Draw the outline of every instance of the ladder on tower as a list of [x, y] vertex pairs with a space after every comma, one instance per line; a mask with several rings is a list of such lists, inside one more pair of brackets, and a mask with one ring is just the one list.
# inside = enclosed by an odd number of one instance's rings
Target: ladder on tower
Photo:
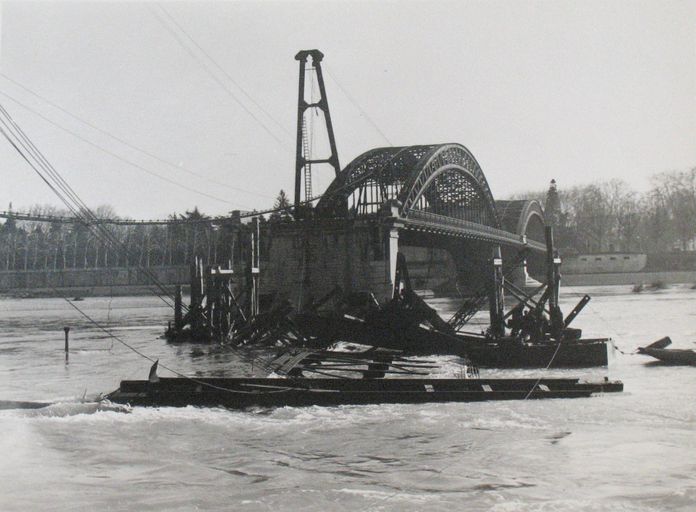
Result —
[[312, 197], [312, 184], [311, 155], [310, 134], [307, 129], [307, 125], [306, 118], [303, 117], [302, 126], [302, 135], [303, 155], [305, 159], [304, 170], [304, 197], [305, 201], [309, 201]]

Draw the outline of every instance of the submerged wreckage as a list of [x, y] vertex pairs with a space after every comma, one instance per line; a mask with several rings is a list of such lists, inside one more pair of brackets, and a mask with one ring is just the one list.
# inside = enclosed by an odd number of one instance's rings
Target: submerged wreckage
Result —
[[[337, 342], [346, 342], [399, 351], [408, 355], [452, 355], [464, 357], [477, 366], [505, 368], [586, 367], [607, 365], [608, 338], [582, 339], [580, 330], [569, 326], [590, 299], [587, 294], [565, 318], [559, 307], [560, 260], [556, 255], [548, 258], [548, 284], [539, 286], [528, 292], [509, 281], [503, 271], [499, 253], [491, 261], [489, 277], [480, 291], [465, 300], [449, 321], [445, 320], [413, 290], [404, 253], [397, 253], [394, 286], [389, 300], [381, 304], [372, 293], [357, 293], [345, 296], [338, 286], [318, 301], [307, 304], [303, 311], [296, 311], [288, 301], [273, 300], [265, 311], [259, 311], [258, 273], [249, 268], [242, 286], [235, 292], [233, 271], [203, 266], [199, 260], [191, 268], [191, 302], [184, 314], [181, 288], [177, 289], [174, 325], [167, 327], [166, 336], [171, 342], [219, 342], [245, 346], [327, 349]], [[463, 332], [462, 328], [487, 302], [489, 307], [490, 325], [483, 333]], [[504, 308], [505, 290], [518, 302], [506, 312]], [[548, 254], [554, 254], [552, 230], [547, 228]], [[256, 245], [252, 231], [252, 254]]]
[[[606, 339], [582, 340], [579, 331], [568, 326], [589, 299], [587, 295], [565, 319], [558, 306], [558, 258], [551, 259], [550, 283], [529, 294], [516, 287], [512, 288], [519, 303], [506, 314], [502, 306], [505, 278], [496, 257], [493, 261], [489, 294], [491, 327], [482, 335], [464, 334], [457, 330], [486, 300], [478, 296], [469, 299], [447, 323], [412, 290], [404, 254], [398, 253], [395, 284], [390, 301], [380, 304], [372, 293], [343, 296], [338, 288], [298, 313], [287, 301], [272, 301], [265, 311], [259, 311], [258, 274], [249, 269], [242, 292], [234, 292], [233, 271], [204, 267], [199, 260], [192, 268], [191, 302], [185, 314], [178, 289], [174, 326], [169, 326], [166, 335], [171, 342], [217, 341], [240, 347], [264, 347], [282, 351], [267, 366], [273, 377], [205, 378], [158, 378], [156, 362], [147, 381], [122, 381], [118, 389], [105, 397], [113, 402], [141, 406], [222, 406], [228, 408], [395, 403], [458, 402], [587, 397], [595, 393], [623, 391], [621, 381], [581, 382], [576, 378], [480, 378], [476, 365], [502, 367], [594, 366], [606, 364]], [[431, 360], [415, 359], [415, 355], [450, 354], [462, 357], [462, 372], [458, 378], [432, 378], [431, 371], [439, 367]], [[370, 347], [362, 351], [336, 351], [329, 348], [340, 340]], [[548, 229], [547, 243], [552, 246], [551, 233]]]
[[[236, 230], [235, 251], [226, 269], [204, 265], [198, 258], [192, 267], [189, 306], [183, 303], [181, 288], [177, 289], [174, 320], [165, 333], [170, 342], [221, 342], [233, 345], [325, 349], [340, 341], [394, 350], [413, 355], [446, 354], [466, 357], [479, 366], [506, 367], [583, 367], [607, 365], [608, 338], [582, 339], [581, 332], [570, 325], [590, 299], [587, 295], [565, 318], [559, 306], [560, 259], [554, 245], [552, 228], [545, 225], [543, 211], [537, 201], [495, 201], [478, 162], [466, 148], [456, 143], [373, 149], [357, 157], [345, 169], [340, 168], [321, 66], [323, 54], [316, 49], [297, 53], [300, 70], [294, 205], [274, 212], [269, 220], [253, 215], [247, 224], [240, 219], [227, 228]], [[447, 322], [416, 293], [414, 285], [462, 292], [462, 305]], [[312, 175], [324, 169], [332, 170], [336, 177], [319, 199], [313, 194]], [[485, 332], [465, 332], [464, 327], [487, 303], [491, 324]], [[325, 121], [325, 155], [317, 156], [310, 127], [321, 124], [313, 118]], [[545, 285], [528, 279], [527, 262]], [[420, 271], [412, 284], [406, 260]], [[422, 253], [429, 253], [428, 271], [423, 273]], [[316, 78], [317, 88], [307, 87], [306, 75]], [[505, 311], [506, 294], [517, 303]]]

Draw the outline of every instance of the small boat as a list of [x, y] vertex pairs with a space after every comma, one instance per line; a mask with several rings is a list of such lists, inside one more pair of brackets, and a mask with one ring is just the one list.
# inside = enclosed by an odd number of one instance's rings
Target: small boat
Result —
[[[467, 371], [464, 378], [420, 378], [422, 368], [433, 368], [428, 362], [404, 359], [384, 351], [368, 351], [360, 354], [325, 351], [302, 351], [284, 353], [270, 364], [279, 378], [159, 378], [156, 373], [157, 363], [152, 367], [148, 380], [122, 381], [118, 389], [104, 397], [111, 402], [133, 406], [214, 407], [241, 409], [250, 407], [325, 406], [376, 404], [395, 403], [470, 402], [502, 400], [588, 397], [595, 393], [624, 391], [621, 381], [582, 382], [574, 378], [545, 378], [497, 379], [469, 378]], [[306, 377], [307, 373], [323, 375], [318, 378]], [[398, 374], [398, 378], [384, 378], [386, 374]], [[361, 378], [345, 376], [356, 371]]]
[[666, 364], [673, 365], [687, 365], [696, 366], [696, 351], [691, 349], [666, 349], [672, 343], [670, 337], [665, 337], [645, 347], [638, 347], [638, 353], [651, 356], [661, 361]]

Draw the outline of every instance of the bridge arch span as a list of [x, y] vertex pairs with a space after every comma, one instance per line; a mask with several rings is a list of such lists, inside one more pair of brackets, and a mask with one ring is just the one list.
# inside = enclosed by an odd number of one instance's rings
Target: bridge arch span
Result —
[[412, 170], [408, 180], [409, 186], [403, 189], [400, 198], [402, 205], [401, 214], [407, 218], [412, 210], [418, 210], [479, 223], [488, 226], [499, 227], [500, 223], [492, 193], [480, 166], [469, 150], [459, 144], [442, 144], [434, 147], [420, 159], [419, 165]]
[[[500, 200], [496, 202], [503, 229], [532, 240], [543, 241], [545, 236], [545, 220], [543, 208], [538, 200]], [[519, 286], [528, 285], [528, 275], [543, 282], [545, 275], [545, 259], [542, 252], [527, 256], [524, 271], [516, 272], [512, 278]], [[511, 251], [507, 251], [504, 255], [504, 260], [516, 257]]]
[[532, 240], [544, 240], [544, 232], [545, 220], [543, 208], [538, 200], [498, 200], [496, 203], [497, 210], [500, 216], [502, 228], [513, 233], [526, 236]]
[[519, 233], [535, 240], [543, 240], [544, 238], [545, 223], [546, 223], [543, 209], [540, 203], [535, 200], [529, 201], [520, 219], [520, 229]]
[[348, 212], [354, 215], [377, 213], [388, 200], [398, 200], [401, 204], [400, 216], [408, 217], [412, 210], [474, 222], [496, 228], [500, 225], [494, 200], [486, 179], [478, 163], [470, 152], [461, 144], [440, 144], [400, 147], [376, 148], [357, 157], [344, 169], [329, 187], [317, 205], [317, 211], [336, 214]]

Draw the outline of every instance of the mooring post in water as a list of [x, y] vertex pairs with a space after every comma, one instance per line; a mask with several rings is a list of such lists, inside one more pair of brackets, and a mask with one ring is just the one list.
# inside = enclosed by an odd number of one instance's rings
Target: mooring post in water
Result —
[[69, 335], [70, 327], [66, 326], [62, 329], [64, 329], [65, 337], [65, 344], [64, 348], [65, 354], [65, 359], [66, 363], [68, 362], [69, 358]]

